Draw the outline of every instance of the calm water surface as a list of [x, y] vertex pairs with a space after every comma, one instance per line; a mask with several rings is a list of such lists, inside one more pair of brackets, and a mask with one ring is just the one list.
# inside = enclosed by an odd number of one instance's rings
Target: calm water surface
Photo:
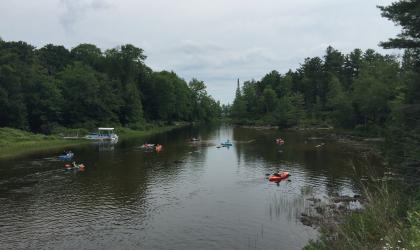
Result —
[[[309, 209], [310, 203], [306, 198], [315, 196], [324, 200], [331, 196], [358, 193], [355, 170], [351, 165], [361, 157], [339, 143], [325, 140], [308, 140], [311, 135], [294, 132], [284, 132], [277, 130], [259, 130], [227, 126], [223, 125], [180, 129], [147, 138], [124, 140], [113, 146], [95, 144], [72, 148], [77, 162], [83, 162], [87, 167], [85, 172], [65, 171], [63, 162], [56, 161], [57, 151], [45, 152], [23, 158], [0, 160], [0, 249], [301, 249], [309, 239], [317, 238], [317, 231], [301, 224], [298, 216]], [[279, 169], [287, 169], [291, 174], [290, 181], [269, 184], [265, 175]], [[159, 153], [142, 151], [139, 147], [144, 142], [164, 144], [164, 150]], [[216, 148], [217, 144], [230, 138], [234, 145], [228, 148]], [[287, 142], [282, 146], [276, 145], [273, 140], [280, 136]], [[193, 143], [189, 142], [190, 137], [198, 137], [202, 141]], [[315, 147], [323, 142], [327, 144], [322, 147]]]

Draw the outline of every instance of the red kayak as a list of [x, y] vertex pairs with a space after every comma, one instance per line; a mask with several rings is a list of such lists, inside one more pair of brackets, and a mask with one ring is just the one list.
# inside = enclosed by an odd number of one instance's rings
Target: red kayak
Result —
[[289, 177], [289, 172], [283, 171], [285, 172], [280, 172], [276, 174], [270, 175], [268, 179], [273, 182], [280, 181]]

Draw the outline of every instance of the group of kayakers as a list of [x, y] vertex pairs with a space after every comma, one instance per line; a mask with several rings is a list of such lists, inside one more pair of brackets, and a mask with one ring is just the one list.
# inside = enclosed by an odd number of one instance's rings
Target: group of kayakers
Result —
[[85, 166], [83, 163], [79, 164], [77, 164], [74, 160], [71, 164], [67, 163], [66, 165], [65, 163], [65, 168], [68, 170], [75, 170], [84, 171], [86, 167]]
[[148, 150], [155, 150], [156, 152], [160, 152], [163, 148], [164, 147], [160, 144], [153, 144], [145, 143], [141, 146], [140, 147], [140, 148]]
[[[71, 162], [73, 163], [65, 163], [64, 168], [65, 166], [66, 170], [76, 170], [83, 171], [85, 170], [85, 166], [83, 163], [79, 164], [78, 164], [74, 161]], [[62, 154], [58, 156], [59, 160], [69, 162], [73, 159], [74, 155], [74, 154], [72, 151], [68, 150], [62, 152]]]
[[[279, 171], [269, 175], [268, 180], [271, 182], [277, 182], [277, 183], [284, 179], [288, 178], [290, 176], [289, 172], [285, 171]], [[65, 166], [66, 170], [73, 170], [84, 171], [86, 167], [83, 163], [79, 164], [78, 164], [74, 161], [71, 162], [73, 163], [67, 163], [63, 166]], [[160, 144], [151, 144], [145, 143], [140, 147], [146, 149], [156, 150], [156, 152], [160, 152], [162, 150], [163, 146]], [[68, 150], [69, 151], [64, 151], [59, 157], [59, 159], [65, 161], [69, 161], [73, 159], [74, 154], [72, 151]], [[275, 139], [276, 143], [281, 145], [284, 144], [284, 140], [280, 138], [276, 138], [278, 139]], [[223, 146], [230, 146], [233, 144], [228, 140], [226, 140], [226, 142], [220, 144]], [[198, 139], [192, 137], [191, 141], [198, 141]]]
[[[270, 175], [269, 174], [268, 180], [272, 182], [279, 182], [284, 179], [288, 178], [290, 176], [289, 172], [285, 171], [279, 171], [274, 173]], [[279, 137], [275, 139], [275, 143], [279, 145], [283, 145], [285, 142], [285, 140]]]

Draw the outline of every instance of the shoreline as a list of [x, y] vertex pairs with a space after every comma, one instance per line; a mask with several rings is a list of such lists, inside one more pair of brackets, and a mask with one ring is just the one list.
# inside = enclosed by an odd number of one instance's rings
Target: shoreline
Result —
[[[64, 149], [67, 147], [77, 146], [92, 143], [92, 141], [83, 138], [71, 139], [65, 139], [56, 135], [50, 135], [36, 134], [16, 129], [6, 128], [0, 128], [0, 134], [7, 134], [9, 142], [0, 143], [0, 159], [14, 158], [47, 150], [58, 149]], [[134, 130], [126, 128], [116, 128], [116, 132], [119, 136], [120, 140], [139, 137], [143, 137], [166, 132], [171, 131], [171, 130], [184, 127], [188, 125], [187, 123], [179, 123], [181, 124], [153, 127], [146, 130]]]

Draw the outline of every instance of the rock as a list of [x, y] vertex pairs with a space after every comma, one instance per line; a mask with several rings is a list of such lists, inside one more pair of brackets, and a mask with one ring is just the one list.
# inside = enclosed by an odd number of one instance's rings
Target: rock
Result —
[[307, 217], [302, 217], [300, 220], [303, 225], [308, 226], [312, 226], [313, 224], [311, 220]]
[[313, 197], [311, 198], [307, 198], [308, 201], [311, 201], [315, 203], [320, 202], [321, 202], [321, 199], [320, 199]]
[[357, 201], [357, 199], [353, 197], [347, 196], [342, 196], [338, 197], [335, 197], [331, 199], [334, 203], [345, 202], [352, 202]]
[[317, 213], [321, 214], [321, 215], [325, 213], [325, 207], [317, 206], [316, 208], [315, 206], [315, 211], [316, 209]]
[[347, 207], [345, 205], [341, 204], [338, 206], [338, 210], [342, 211], [346, 211], [347, 209]]
[[313, 227], [313, 226], [317, 225], [321, 222], [321, 218], [319, 217], [313, 216], [309, 216], [303, 213], [300, 219], [301, 223], [304, 225]]

